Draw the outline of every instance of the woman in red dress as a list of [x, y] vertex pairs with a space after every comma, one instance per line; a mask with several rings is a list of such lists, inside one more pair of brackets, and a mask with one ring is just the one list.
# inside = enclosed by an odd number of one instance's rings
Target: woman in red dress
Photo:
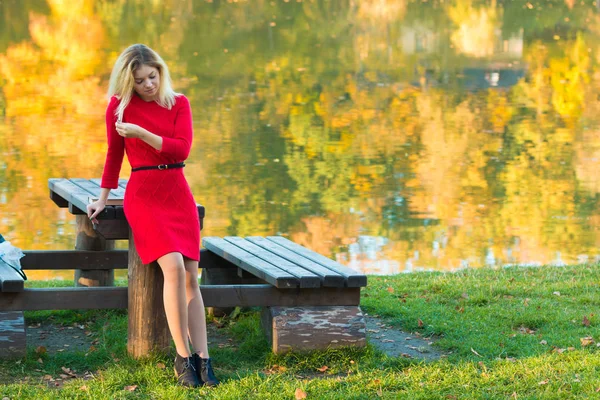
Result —
[[[198, 276], [200, 229], [196, 203], [183, 173], [184, 160], [188, 157], [193, 139], [191, 107], [187, 98], [173, 91], [167, 65], [156, 52], [142, 44], [135, 44], [126, 49], [117, 59], [111, 75], [108, 94], [110, 99], [106, 114], [108, 149], [101, 185], [102, 189], [99, 200], [87, 206], [88, 217], [97, 224], [96, 216], [103, 210], [111, 188], [117, 188], [120, 169], [126, 151], [132, 171], [124, 196], [124, 212], [132, 231], [136, 248], [144, 265], [157, 261], [164, 275], [163, 299], [169, 328], [177, 350], [174, 369], [179, 382], [185, 386], [217, 385], [208, 352], [204, 305], [198, 285]], [[194, 351], [190, 352], [189, 341]]]

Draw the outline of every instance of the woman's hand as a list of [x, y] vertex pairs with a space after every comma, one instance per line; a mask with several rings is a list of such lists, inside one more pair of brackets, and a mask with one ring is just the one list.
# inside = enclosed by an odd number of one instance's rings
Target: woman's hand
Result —
[[90, 220], [93, 224], [98, 224], [98, 220], [96, 218], [97, 215], [101, 213], [104, 209], [105, 208], [105, 204], [102, 200], [98, 200], [92, 203], [91, 203], [86, 206], [87, 210], [87, 214]]
[[142, 128], [136, 124], [120, 122], [116, 122], [115, 126], [117, 131], [119, 135], [125, 138], [139, 138], [141, 139], [146, 131]]

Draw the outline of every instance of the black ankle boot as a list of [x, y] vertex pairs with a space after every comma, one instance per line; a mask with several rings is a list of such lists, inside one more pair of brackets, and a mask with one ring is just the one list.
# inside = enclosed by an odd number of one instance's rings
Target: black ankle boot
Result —
[[195, 361], [193, 357], [181, 357], [178, 353], [174, 361], [174, 372], [179, 384], [190, 387], [198, 387], [202, 385], [198, 380], [197, 374], [196, 372]]
[[217, 386], [220, 382], [215, 376], [212, 367], [210, 358], [206, 359], [201, 358], [197, 353], [193, 353], [193, 357], [196, 367], [197, 377], [201, 385], [212, 386]]

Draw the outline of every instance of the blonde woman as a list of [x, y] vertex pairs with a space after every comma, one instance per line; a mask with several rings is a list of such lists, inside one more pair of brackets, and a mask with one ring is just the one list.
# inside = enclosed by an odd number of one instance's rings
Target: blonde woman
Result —
[[[189, 155], [193, 134], [190, 104], [186, 97], [173, 91], [167, 66], [157, 53], [143, 44], [135, 44], [126, 49], [117, 59], [111, 75], [108, 94], [110, 100], [106, 113], [108, 148], [101, 185], [102, 189], [99, 200], [87, 206], [87, 214], [94, 223], [98, 223], [96, 217], [103, 210], [111, 188], [117, 188], [120, 170], [125, 151], [132, 168], [124, 200], [124, 212], [132, 230], [136, 248], [144, 265], [157, 261], [164, 275], [163, 299], [169, 328], [175, 344], [177, 353], [174, 363], [175, 374], [180, 384], [195, 387], [204, 385], [213, 386], [219, 383], [214, 374], [208, 352], [204, 305], [198, 285], [198, 276], [200, 228], [196, 203], [183, 173], [184, 161]], [[189, 341], [194, 351], [190, 352]]]

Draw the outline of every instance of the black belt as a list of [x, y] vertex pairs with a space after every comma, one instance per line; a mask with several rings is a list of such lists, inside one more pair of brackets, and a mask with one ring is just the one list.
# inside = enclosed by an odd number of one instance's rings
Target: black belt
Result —
[[130, 170], [133, 172], [141, 170], [148, 170], [155, 169], [162, 170], [179, 168], [183, 168], [185, 165], [184, 161], [179, 163], [171, 164], [162, 164], [154, 166], [145, 166], [133, 168]]

